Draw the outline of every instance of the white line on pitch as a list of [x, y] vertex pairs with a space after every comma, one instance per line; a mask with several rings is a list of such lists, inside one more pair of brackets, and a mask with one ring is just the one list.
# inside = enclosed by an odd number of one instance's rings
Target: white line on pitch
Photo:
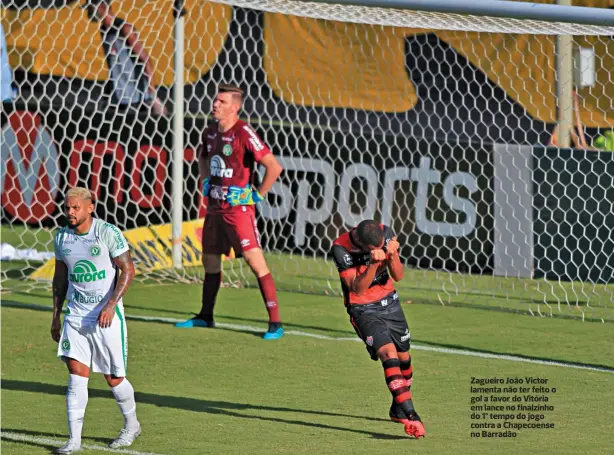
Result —
[[[466, 350], [423, 345], [412, 343], [411, 348], [415, 350], [419, 350], [435, 352], [447, 354], [460, 355], [483, 358], [544, 365], [593, 371], [610, 373], [614, 373], [614, 369], [605, 367], [595, 367], [572, 363], [526, 358], [512, 355], [488, 353]], [[363, 342], [357, 337], [334, 337], [326, 335], [294, 330], [286, 330], [285, 334], [290, 335], [314, 338], [323, 340]], [[168, 318], [152, 316], [130, 315], [126, 314], [127, 319], [139, 321], [171, 323], [181, 322], [185, 319]], [[217, 327], [235, 330], [265, 333], [262, 327], [216, 322]], [[52, 306], [35, 304], [23, 304], [11, 304], [10, 306], [16, 308], [24, 307], [22, 308], [52, 310]]]
[[[61, 446], [65, 442], [59, 440], [48, 438], [38, 437], [12, 432], [1, 432], [1, 438], [3, 439], [18, 442], [30, 442], [38, 444], [53, 445]], [[127, 449], [112, 449], [108, 447], [96, 445], [90, 445], [84, 444], [81, 448], [92, 450], [104, 451], [109, 452], [130, 455], [163, 455], [150, 452], [143, 452]]]

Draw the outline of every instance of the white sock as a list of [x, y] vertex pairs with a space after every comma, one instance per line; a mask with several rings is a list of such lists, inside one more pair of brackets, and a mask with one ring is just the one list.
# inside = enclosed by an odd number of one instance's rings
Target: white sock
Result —
[[136, 415], [136, 404], [134, 396], [134, 390], [127, 378], [125, 378], [118, 386], [111, 388], [117, 402], [125, 420], [124, 429], [134, 432], [138, 429], [139, 424]]
[[69, 376], [68, 387], [66, 397], [67, 413], [70, 435], [70, 439], [81, 441], [82, 430], [85, 411], [88, 400], [88, 378], [70, 374]]

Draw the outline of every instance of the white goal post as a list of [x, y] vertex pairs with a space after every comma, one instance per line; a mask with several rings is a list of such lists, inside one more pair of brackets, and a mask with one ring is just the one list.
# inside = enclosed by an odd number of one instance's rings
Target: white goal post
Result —
[[[242, 117], [253, 125], [284, 166], [284, 174], [259, 209], [258, 221], [267, 258], [282, 290], [339, 294], [338, 279], [328, 256], [332, 240], [362, 219], [372, 217], [390, 225], [398, 233], [408, 273], [400, 291], [414, 301], [605, 321], [614, 321], [614, 9], [608, 0], [539, 1], [365, 0], [312, 1], [278, 0], [2, 0], [2, 24], [2, 212], [3, 290], [47, 283], [49, 264], [43, 262], [55, 229], [64, 223], [62, 194], [70, 185], [87, 185], [97, 197], [97, 215], [121, 226], [133, 248], [141, 277], [148, 282], [201, 280], [199, 232], [206, 210], [199, 192], [196, 157], [218, 82], [236, 82], [248, 91]], [[253, 279], [241, 261], [224, 261], [226, 285], [254, 285]], [[101, 4], [107, 21], [93, 14]], [[133, 36], [143, 47], [134, 49]]]

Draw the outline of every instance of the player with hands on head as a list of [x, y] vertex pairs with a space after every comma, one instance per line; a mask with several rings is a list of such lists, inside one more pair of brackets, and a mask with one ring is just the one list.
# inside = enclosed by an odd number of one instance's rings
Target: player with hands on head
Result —
[[392, 229], [373, 220], [363, 220], [357, 227], [343, 234], [334, 241], [332, 249], [333, 259], [339, 273], [346, 311], [357, 334], [363, 341], [372, 360], [381, 362], [388, 388], [392, 396], [392, 404], [389, 411], [390, 420], [404, 424], [405, 433], [416, 438], [425, 437], [424, 426], [415, 409], [410, 391], [413, 379], [413, 369], [409, 352], [411, 336], [394, 284], [403, 278], [403, 267], [399, 253], [400, 246]]

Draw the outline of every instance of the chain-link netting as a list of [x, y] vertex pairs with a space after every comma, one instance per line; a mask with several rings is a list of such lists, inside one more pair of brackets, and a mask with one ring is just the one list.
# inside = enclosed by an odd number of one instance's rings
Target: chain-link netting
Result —
[[[173, 145], [175, 4], [170, 0], [93, 1], [9, 0], [2, 9], [2, 257], [2, 289], [46, 283], [54, 269], [47, 259], [55, 229], [66, 221], [62, 213], [63, 194], [70, 185], [88, 186], [96, 196], [96, 215], [121, 227], [132, 247], [141, 279], [151, 282], [199, 280], [203, 273], [200, 264], [200, 236], [205, 207], [199, 192], [197, 152], [218, 82], [238, 83], [248, 92], [241, 117], [250, 122], [285, 167], [281, 178], [259, 209], [258, 221], [269, 264], [282, 290], [339, 294], [338, 278], [328, 255], [334, 238], [366, 217], [379, 219], [396, 230], [409, 271], [399, 289], [411, 300], [612, 321], [614, 256], [614, 30], [606, 27], [388, 10], [288, 1], [224, 2], [185, 1], [185, 85], [183, 233], [184, 271], [171, 270], [171, 228]], [[251, 273], [240, 261], [229, 258], [224, 264], [226, 284], [238, 286], [254, 284]], [[558, 127], [561, 105], [573, 110], [570, 149], [557, 148], [563, 141]], [[556, 87], [565, 77], [574, 81], [570, 99], [563, 103]], [[568, 51], [574, 55], [571, 74], [557, 72], [557, 63]], [[571, 47], [563, 50], [554, 33], [574, 34]], [[612, 1], [582, 0], [574, 5], [613, 7]]]

